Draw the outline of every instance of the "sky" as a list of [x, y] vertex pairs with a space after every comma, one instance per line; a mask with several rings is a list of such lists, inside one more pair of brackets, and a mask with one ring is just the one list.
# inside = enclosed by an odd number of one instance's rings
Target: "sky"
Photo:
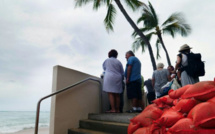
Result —
[[[112, 48], [118, 50], [118, 58], [125, 68], [126, 63], [125, 54], [131, 47], [134, 40], [131, 36], [133, 30], [122, 14], [114, 3], [117, 10], [117, 14], [114, 23], [114, 32], [107, 33], [103, 21], [105, 17], [107, 8], [103, 6], [96, 11], [92, 10], [92, 4], [87, 5], [80, 8], [74, 8], [75, 4], [73, 0], [0, 0], [0, 92], [0, 111], [35, 111], [37, 102], [41, 98], [52, 92], [52, 79], [53, 67], [58, 65], [73, 69], [99, 77], [102, 72], [102, 64], [107, 57], [108, 53]], [[214, 57], [215, 55], [214, 34], [215, 20], [214, 16], [215, 4], [215, 0], [208, 0], [204, 1], [200, 0], [150, 0], [157, 13], [161, 23], [165, 21], [173, 12], [182, 12], [185, 18], [187, 23], [191, 25], [192, 31], [188, 37], [182, 37], [178, 34], [174, 39], [168, 35], [163, 35], [163, 39], [170, 56], [171, 61], [174, 66], [179, 48], [185, 43], [192, 47], [192, 52], [202, 54], [202, 60], [205, 61], [205, 68], [206, 72], [205, 76], [200, 78], [201, 81], [214, 79], [215, 69]], [[151, 78], [153, 71], [148, 51], [146, 50], [144, 54], [140, 51], [135, 52], [136, 57], [141, 61], [142, 67], [142, 74], [145, 79]], [[141, 14], [141, 10], [134, 12], [123, 3], [126, 10], [135, 23], [137, 19]], [[50, 110], [50, 101], [49, 99], [42, 102], [41, 110]], [[156, 60], [156, 62], [163, 62], [167, 68], [166, 56], [161, 48], [161, 59]], [[153, 38], [151, 42], [154, 54], [156, 54], [155, 43], [156, 38]], [[142, 0], [142, 2], [148, 3], [148, 1]]]

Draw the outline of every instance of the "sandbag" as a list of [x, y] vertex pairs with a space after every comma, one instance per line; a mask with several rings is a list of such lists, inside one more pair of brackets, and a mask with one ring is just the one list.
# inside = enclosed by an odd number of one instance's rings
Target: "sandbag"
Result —
[[148, 110], [152, 108], [150, 107], [157, 107], [158, 108], [156, 104], [152, 103], [154, 104], [151, 104], [146, 107], [145, 108], [143, 111], [147, 111]]
[[164, 127], [162, 128], [151, 129], [152, 127], [153, 126], [150, 126], [146, 127], [139, 128], [132, 134], [162, 134], [166, 133], [166, 129]]
[[161, 108], [165, 106], [164, 102], [161, 102], [163, 101], [159, 98], [156, 99], [151, 102], [157, 105], [155, 106], [159, 106], [157, 107]]
[[171, 108], [171, 106], [167, 105], [166, 105], [160, 109], [163, 111], [163, 113]]
[[188, 113], [195, 105], [199, 103], [200, 102], [193, 98], [190, 99], [182, 99], [178, 102], [174, 108], [176, 111], [184, 113]]
[[187, 130], [192, 131], [194, 128], [194, 124], [192, 119], [190, 118], [183, 118], [179, 120], [173, 125], [173, 126], [168, 129], [168, 132], [175, 134], [185, 134], [184, 131], [189, 131]]
[[168, 105], [172, 106], [173, 104], [174, 99], [170, 98], [169, 95], [167, 95], [159, 99], [163, 100], [161, 101]]
[[202, 101], [206, 101], [214, 97], [215, 95], [215, 82], [213, 81], [203, 81], [192, 85], [192, 86], [187, 89], [181, 97], [181, 98], [185, 99], [187, 98], [191, 98], [193, 97], [198, 100]]
[[151, 134], [150, 131], [150, 127], [142, 127], [144, 128], [140, 128], [136, 130], [133, 134]]
[[173, 105], [176, 106], [180, 100], [180, 98], [178, 99], [174, 99], [173, 101]]
[[166, 127], [162, 126], [158, 125], [160, 124], [153, 123], [150, 128], [150, 130], [151, 134], [166, 134]]
[[203, 102], [201, 103], [196, 105], [189, 113], [187, 117], [190, 118], [192, 118], [195, 126], [199, 126], [205, 128], [215, 128], [215, 104], [211, 102]]
[[215, 97], [212, 98], [207, 101], [208, 102], [210, 102], [215, 103]]
[[173, 99], [168, 96], [170, 95], [166, 95], [160, 98], [158, 98], [152, 101], [154, 103], [159, 107], [161, 108], [166, 106], [164, 105], [167, 105], [172, 106], [173, 104]]
[[167, 133], [165, 134], [213, 134], [215, 133], [215, 129], [207, 129], [199, 127], [195, 127], [192, 119], [190, 118], [184, 118], [182, 119], [181, 119], [175, 123], [172, 127], [168, 128]]
[[130, 121], [134, 123], [138, 123], [138, 122], [140, 123], [142, 127], [146, 127], [151, 125], [153, 121], [158, 119], [162, 115], [163, 111], [156, 106], [151, 105], [149, 106], [143, 111], [138, 115], [131, 119]]
[[175, 99], [177, 99], [181, 97], [181, 95], [183, 95], [188, 88], [192, 86], [193, 85], [188, 85], [184, 86], [176, 90], [169, 90], [168, 94], [170, 98]]
[[130, 122], [130, 123], [127, 130], [127, 134], [133, 134], [133, 132], [135, 132], [139, 127], [140, 129], [140, 123], [139, 122], [137, 123]]
[[179, 120], [185, 117], [184, 116], [182, 113], [178, 112], [172, 108], [170, 108], [170, 109], [164, 112], [159, 119], [154, 122], [156, 123], [160, 126], [171, 127], [173, 125]]

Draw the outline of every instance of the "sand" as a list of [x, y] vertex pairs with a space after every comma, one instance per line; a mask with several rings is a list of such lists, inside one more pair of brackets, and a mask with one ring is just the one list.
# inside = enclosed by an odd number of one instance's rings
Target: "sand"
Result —
[[[10, 133], [0, 133], [1, 134], [34, 134], [34, 131], [36, 130], [32, 129], [25, 129], [27, 130], [18, 131], [20, 132]], [[39, 128], [38, 133], [39, 134], [49, 134], [49, 128]]]

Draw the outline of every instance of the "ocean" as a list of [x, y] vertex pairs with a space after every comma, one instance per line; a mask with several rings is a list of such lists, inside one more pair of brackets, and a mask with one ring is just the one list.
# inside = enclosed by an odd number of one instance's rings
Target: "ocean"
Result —
[[[35, 128], [35, 124], [36, 112], [34, 111], [0, 111], [0, 133], [10, 133], [17, 132], [21, 130], [30, 129]], [[46, 112], [42, 111], [40, 112], [39, 127], [49, 127], [50, 117], [50, 112]]]

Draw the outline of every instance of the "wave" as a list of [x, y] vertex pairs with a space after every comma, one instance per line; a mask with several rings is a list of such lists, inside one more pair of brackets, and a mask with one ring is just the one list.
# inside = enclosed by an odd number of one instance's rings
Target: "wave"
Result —
[[[4, 117], [2, 118], [0, 118], [0, 133], [12, 133], [17, 132], [23, 130], [30, 129], [34, 129], [35, 127], [35, 112], [10, 112], [4, 113], [6, 112], [0, 112], [0, 117]], [[49, 127], [49, 121], [50, 113], [48, 112], [41, 112], [41, 114], [39, 122], [39, 127]]]

